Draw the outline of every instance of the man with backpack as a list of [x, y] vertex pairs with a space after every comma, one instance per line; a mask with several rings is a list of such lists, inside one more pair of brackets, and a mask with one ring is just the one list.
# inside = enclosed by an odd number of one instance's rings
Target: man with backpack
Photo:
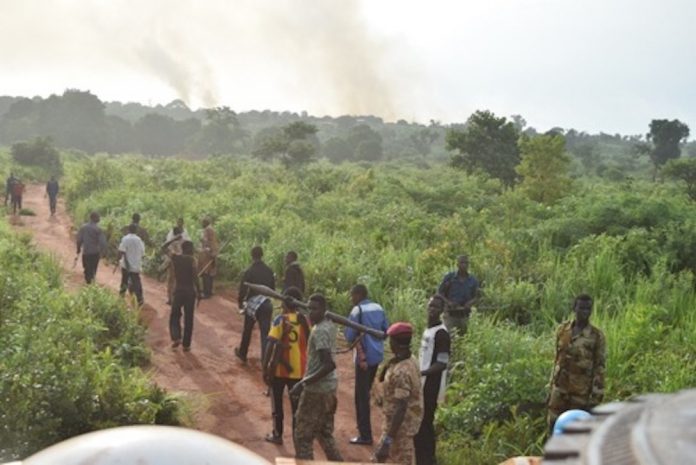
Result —
[[438, 293], [445, 298], [447, 303], [443, 319], [445, 325], [450, 332], [455, 331], [455, 334], [462, 334], [466, 333], [467, 327], [472, 305], [474, 304], [478, 296], [479, 290], [479, 284], [477, 280], [473, 275], [469, 274], [469, 259], [468, 255], [460, 255], [457, 259], [457, 271], [453, 271], [446, 274], [441, 283], [438, 289]]
[[[373, 445], [370, 411], [370, 391], [376, 375], [377, 370], [384, 357], [384, 342], [368, 334], [361, 335], [354, 329], [346, 327], [344, 333], [347, 340], [355, 346], [355, 404], [358, 435], [348, 441], [354, 445]], [[349, 320], [380, 331], [386, 331], [389, 325], [384, 309], [378, 304], [368, 299], [368, 291], [365, 285], [357, 284], [351, 288], [351, 300], [354, 306], [349, 316]]]

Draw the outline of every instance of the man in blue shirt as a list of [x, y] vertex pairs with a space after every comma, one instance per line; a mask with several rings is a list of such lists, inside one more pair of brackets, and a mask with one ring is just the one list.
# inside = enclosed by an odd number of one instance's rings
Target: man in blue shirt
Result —
[[477, 279], [468, 273], [469, 265], [469, 257], [466, 255], [460, 255], [457, 259], [457, 271], [447, 273], [443, 279], [438, 289], [438, 293], [446, 299], [447, 304], [443, 319], [445, 325], [449, 331], [455, 331], [459, 334], [464, 334], [466, 331], [469, 317], [471, 312], [471, 308], [478, 296], [479, 286]]
[[[383, 360], [384, 349], [383, 341], [367, 334], [360, 336], [359, 332], [351, 328], [345, 328], [345, 337], [351, 344], [357, 341], [355, 355], [355, 402], [357, 423], [359, 435], [351, 439], [350, 443], [356, 445], [371, 445], [373, 442], [370, 417], [370, 391], [379, 365]], [[350, 320], [381, 331], [386, 331], [389, 325], [384, 309], [378, 304], [369, 300], [367, 287], [359, 283], [351, 288], [351, 300], [354, 306], [349, 316]]]

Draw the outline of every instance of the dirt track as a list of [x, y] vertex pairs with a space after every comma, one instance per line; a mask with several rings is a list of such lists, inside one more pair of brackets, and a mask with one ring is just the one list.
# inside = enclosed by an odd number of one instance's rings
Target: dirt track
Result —
[[[143, 280], [145, 303], [142, 318], [148, 324], [147, 343], [151, 350], [151, 375], [159, 385], [171, 391], [185, 392], [195, 398], [203, 398], [195, 417], [197, 428], [229, 439], [250, 449], [272, 461], [278, 456], [293, 456], [289, 404], [285, 409], [285, 445], [276, 446], [264, 441], [264, 436], [272, 430], [270, 399], [262, 395], [265, 388], [260, 375], [258, 328], [254, 332], [249, 353], [249, 366], [244, 366], [233, 356], [233, 348], [239, 344], [243, 320], [238, 314], [236, 303], [218, 296], [202, 302], [196, 312], [191, 353], [171, 350], [168, 329], [169, 308], [166, 304], [166, 285], [145, 276]], [[59, 201], [57, 215], [51, 218], [43, 186], [30, 185], [25, 194], [24, 207], [35, 211], [36, 217], [22, 217], [18, 228], [32, 233], [35, 243], [43, 250], [56, 256], [65, 270], [66, 286], [73, 288], [84, 284], [81, 263], [73, 268], [75, 250], [71, 219], [65, 212], [63, 203]], [[339, 376], [338, 408], [335, 437], [346, 461], [370, 461], [371, 447], [347, 445], [347, 439], [355, 435], [352, 363], [350, 353], [337, 356]], [[112, 267], [101, 261], [97, 277], [98, 284], [117, 291], [120, 283], [120, 273], [112, 274]], [[373, 407], [373, 435], [378, 436], [379, 412]], [[319, 446], [315, 443], [316, 459], [324, 458]], [[147, 227], [147, 217], [142, 222]]]

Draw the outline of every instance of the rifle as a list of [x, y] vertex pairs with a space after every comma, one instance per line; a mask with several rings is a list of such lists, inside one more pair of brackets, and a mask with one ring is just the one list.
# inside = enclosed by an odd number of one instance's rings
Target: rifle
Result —
[[[349, 327], [359, 332], [368, 334], [379, 339], [386, 339], [386, 333], [352, 321], [344, 317], [326, 310], [325, 317], [329, 320], [340, 325]], [[308, 303], [300, 301], [276, 291], [266, 286], [262, 285], [245, 282], [244, 284], [250, 289], [259, 294], [284, 301], [303, 309], [308, 309]]]
[[[216, 262], [217, 255], [211, 259], [206, 265], [203, 269], [202, 268], [198, 274], [198, 277], [201, 277], [207, 270], [212, 264]], [[218, 250], [218, 254], [227, 246], [228, 246], [232, 239], [230, 239], [224, 243]]]

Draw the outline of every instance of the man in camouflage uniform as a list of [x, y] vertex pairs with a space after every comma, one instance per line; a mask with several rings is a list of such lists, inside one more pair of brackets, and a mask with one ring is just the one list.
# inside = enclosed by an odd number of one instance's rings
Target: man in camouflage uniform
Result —
[[337, 380], [336, 367], [333, 357], [336, 347], [336, 327], [324, 317], [327, 309], [326, 299], [320, 294], [313, 294], [309, 300], [309, 315], [313, 325], [308, 342], [308, 358], [306, 374], [290, 391], [290, 396], [299, 397], [299, 403], [295, 417], [294, 442], [296, 459], [313, 460], [313, 441], [317, 438], [329, 461], [343, 461], [341, 454], [337, 449], [333, 435], [334, 427], [334, 417], [337, 406]]
[[209, 218], [202, 219], [203, 232], [201, 238], [201, 252], [198, 260], [203, 284], [203, 290], [201, 298], [210, 298], [213, 293], [213, 280], [217, 272], [217, 265], [216, 260], [219, 250], [219, 245], [217, 237]]
[[414, 437], [418, 431], [422, 420], [423, 412], [423, 404], [421, 388], [421, 375], [418, 363], [411, 354], [410, 345], [413, 329], [409, 323], [399, 322], [390, 326], [387, 332], [394, 357], [388, 362], [380, 378], [382, 385], [383, 430], [379, 445], [374, 453], [374, 460], [381, 463], [389, 462], [405, 465], [411, 465], [414, 460]]
[[602, 402], [603, 396], [606, 353], [605, 337], [601, 331], [589, 323], [593, 302], [589, 295], [583, 294], [575, 299], [574, 308], [575, 320], [566, 322], [559, 327], [556, 337], [556, 354], [554, 368], [550, 383], [550, 391], [548, 399], [548, 419], [549, 430], [552, 431], [556, 420], [561, 413], [571, 409], [577, 409], [588, 410]]

